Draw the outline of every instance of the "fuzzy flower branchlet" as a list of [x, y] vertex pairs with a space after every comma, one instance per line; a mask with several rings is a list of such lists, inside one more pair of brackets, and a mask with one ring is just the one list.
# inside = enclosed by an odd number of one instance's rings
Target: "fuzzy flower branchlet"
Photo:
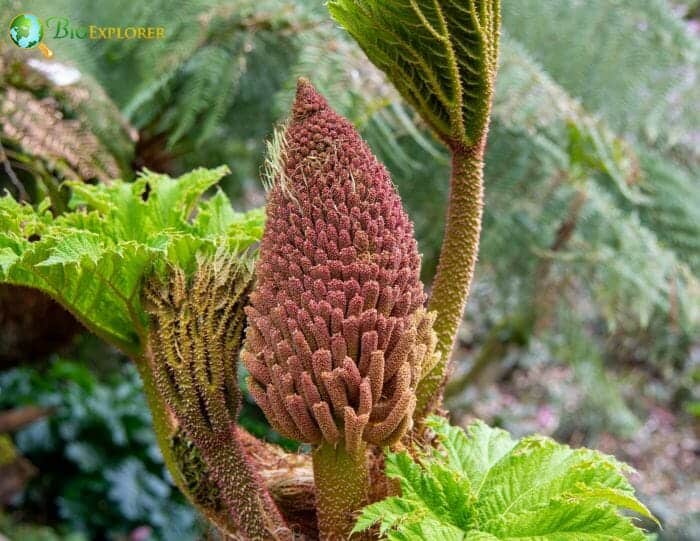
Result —
[[256, 285], [247, 310], [248, 324], [243, 361], [249, 372], [249, 390], [273, 426], [284, 435], [308, 443], [342, 443], [350, 454], [360, 452], [366, 442], [384, 446], [398, 441], [410, 426], [416, 400], [416, 384], [435, 365], [435, 336], [431, 326], [435, 317], [424, 310], [425, 295], [419, 278], [420, 260], [411, 222], [388, 175], [350, 123], [330, 109], [324, 98], [307, 82], [302, 79], [283, 140], [267, 207], [267, 222], [256, 270]]

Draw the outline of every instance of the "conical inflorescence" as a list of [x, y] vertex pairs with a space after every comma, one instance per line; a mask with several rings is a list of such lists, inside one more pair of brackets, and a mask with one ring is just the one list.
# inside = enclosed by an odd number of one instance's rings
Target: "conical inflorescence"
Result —
[[301, 79], [289, 123], [283, 136], [267, 207], [267, 221], [256, 269], [256, 284], [247, 308], [248, 322], [243, 361], [250, 374], [248, 389], [271, 423], [283, 435], [308, 443], [343, 443], [349, 453], [361, 451], [365, 442], [386, 446], [400, 439], [412, 422], [416, 384], [435, 365], [433, 316], [424, 310], [425, 295], [419, 278], [420, 258], [412, 227], [388, 174], [348, 121], [332, 111], [323, 97], [306, 81]]

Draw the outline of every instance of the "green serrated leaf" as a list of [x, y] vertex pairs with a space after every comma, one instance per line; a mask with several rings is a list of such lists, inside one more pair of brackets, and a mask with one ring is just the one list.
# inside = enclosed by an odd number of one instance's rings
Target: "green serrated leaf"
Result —
[[26, 286], [42, 290], [59, 302], [95, 333], [132, 354], [139, 352], [148, 320], [141, 305], [141, 286], [146, 274], [165, 271], [172, 264], [192, 273], [198, 258], [219, 253], [243, 259], [245, 249], [259, 240], [262, 233], [262, 216], [258, 209], [245, 214], [235, 213], [222, 192], [209, 201], [203, 200], [203, 194], [228, 172], [226, 166], [211, 170], [197, 169], [177, 179], [145, 171], [134, 184], [118, 181], [96, 185], [69, 183], [72, 190], [71, 211], [54, 218], [44, 205], [37, 210], [17, 202], [10, 195], [0, 198], [0, 282]]
[[0, 249], [0, 268], [4, 274], [16, 261], [19, 257], [13, 250], [7, 247], [5, 247]]
[[623, 509], [654, 520], [647, 508], [638, 501], [625, 475], [630, 469], [613, 458], [589, 449], [573, 449], [542, 436], [532, 436], [515, 441], [503, 430], [491, 428], [478, 420], [465, 430], [450, 426], [444, 418], [432, 417], [427, 423], [437, 436], [438, 446], [418, 453], [419, 458], [415, 462], [407, 452], [389, 453], [386, 459], [386, 474], [401, 483], [401, 494], [373, 504], [363, 510], [355, 527], [356, 532], [365, 531], [377, 523], [383, 539], [410, 541], [426, 539], [464, 539], [486, 541], [528, 540], [533, 541], [603, 540], [642, 541], [646, 535], [619, 511]]
[[52, 241], [53, 246], [49, 251], [48, 257], [35, 265], [38, 267], [56, 265], [79, 264], [84, 260], [88, 260], [96, 264], [103, 252], [103, 247], [99, 235], [86, 231], [72, 231], [57, 238], [47, 234], [47, 241]]
[[503, 456], [511, 450], [516, 443], [506, 431], [489, 427], [481, 421], [474, 422], [465, 431], [458, 427], [454, 427], [436, 419], [430, 419], [428, 425], [436, 432], [442, 443], [442, 447], [446, 453], [447, 465], [452, 469], [460, 472], [469, 478], [474, 489], [478, 492], [487, 473]]
[[503, 515], [484, 527], [498, 539], [504, 541], [518, 540], [535, 541], [545, 540], [568, 541], [645, 541], [646, 537], [643, 531], [632, 524], [630, 519], [619, 514], [613, 505], [607, 503], [589, 504], [574, 500], [554, 499], [545, 507], [524, 513]]

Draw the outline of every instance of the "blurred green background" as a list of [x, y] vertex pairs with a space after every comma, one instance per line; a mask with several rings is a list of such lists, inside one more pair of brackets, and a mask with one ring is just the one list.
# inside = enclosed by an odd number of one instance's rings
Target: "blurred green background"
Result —
[[[643, 498], [665, 526], [658, 539], [700, 539], [700, 392], [700, 3], [696, 0], [504, 0], [501, 61], [486, 160], [486, 213], [477, 273], [459, 339], [446, 401], [456, 423], [476, 416], [520, 434], [538, 431], [570, 444], [596, 447], [632, 464], [639, 471], [633, 479]], [[1, 1], [0, 20], [8, 22], [19, 13], [32, 13], [48, 23], [44, 40], [55, 56], [46, 61], [37, 49], [19, 50], [4, 36], [0, 41], [0, 187], [33, 204], [48, 196], [58, 210], [65, 202], [64, 179], [104, 182], [117, 177], [129, 179], [141, 168], [178, 175], [195, 166], [229, 165], [231, 172], [223, 186], [241, 210], [265, 204], [260, 175], [266, 140], [288, 109], [297, 76], [308, 76], [337, 110], [352, 120], [390, 171], [414, 222], [423, 258], [423, 279], [429, 285], [439, 251], [449, 168], [448, 155], [352, 41], [330, 19], [323, 5], [302, 0], [101, 2], [87, 0]], [[0, 289], [0, 526], [0, 533], [10, 539], [186, 540], [204, 536], [205, 526], [169, 482], [157, 449], [135, 371], [123, 356], [82, 333], [70, 317], [37, 294], [6, 287]], [[163, 26], [166, 39], [104, 41], [55, 36], [58, 18], [65, 26]], [[275, 439], [252, 402], [245, 405], [242, 422], [255, 433]], [[20, 422], [5, 422], [10, 411], [26, 413]]]

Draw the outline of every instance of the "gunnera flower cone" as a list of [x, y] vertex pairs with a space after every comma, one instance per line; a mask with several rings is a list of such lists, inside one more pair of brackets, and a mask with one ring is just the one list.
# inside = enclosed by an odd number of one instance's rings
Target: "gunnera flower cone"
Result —
[[365, 503], [367, 476], [365, 445], [388, 446], [398, 441], [411, 426], [417, 382], [435, 365], [435, 337], [432, 326], [435, 317], [424, 310], [425, 294], [419, 278], [420, 259], [411, 223], [386, 170], [349, 122], [330, 109], [325, 99], [305, 80], [300, 80], [292, 113], [272, 167], [276, 174], [269, 191], [266, 226], [256, 269], [256, 284], [247, 308], [248, 324], [242, 359], [249, 372], [248, 389], [274, 428], [287, 437], [317, 446], [314, 455], [320, 529], [323, 538], [345, 538], [352, 524], [352, 512]]

